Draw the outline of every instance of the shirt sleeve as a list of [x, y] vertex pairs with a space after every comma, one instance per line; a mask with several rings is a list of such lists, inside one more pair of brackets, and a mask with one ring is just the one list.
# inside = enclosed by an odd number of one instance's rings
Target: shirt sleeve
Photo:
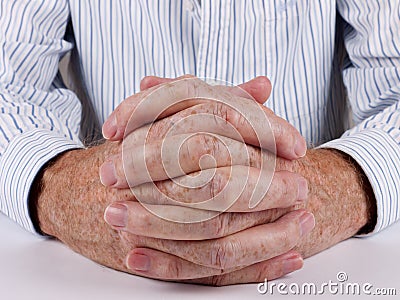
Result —
[[74, 93], [57, 85], [58, 64], [61, 56], [71, 49], [72, 45], [63, 39], [70, 14], [67, 1], [55, 0], [29, 1], [0, 1], [0, 149], [0, 208], [2, 212], [31, 232], [36, 232], [29, 216], [28, 199], [30, 187], [36, 175], [45, 163], [66, 150], [83, 147], [79, 139], [79, 132], [81, 113], [81, 103]]
[[344, 40], [349, 62], [343, 70], [343, 76], [352, 110], [355, 127], [347, 131], [341, 138], [326, 143], [322, 147], [338, 149], [352, 156], [363, 169], [372, 186], [377, 203], [377, 223], [372, 233], [379, 232], [398, 220], [400, 216], [400, 75], [400, 20], [399, 16], [400, 8], [400, 1], [385, 0], [379, 1], [340, 0], [337, 5], [339, 12], [346, 23], [344, 27]]

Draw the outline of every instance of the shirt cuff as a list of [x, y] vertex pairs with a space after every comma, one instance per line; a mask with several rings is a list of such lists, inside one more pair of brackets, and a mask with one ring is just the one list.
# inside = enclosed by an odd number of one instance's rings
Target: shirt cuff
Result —
[[322, 145], [318, 148], [331, 148], [339, 150], [349, 155], [358, 163], [365, 173], [371, 184], [377, 204], [377, 222], [373, 231], [367, 234], [368, 235], [381, 231], [398, 220], [400, 215], [400, 207], [399, 203], [400, 195], [398, 187], [400, 180], [400, 148], [398, 143], [385, 131], [378, 129], [365, 129], [363, 130]]
[[32, 233], [39, 234], [35, 229], [30, 217], [28, 201], [29, 193], [30, 189], [35, 177], [43, 166], [49, 161], [61, 153], [72, 149], [83, 148], [82, 143], [70, 140], [56, 132], [38, 129], [24, 133], [13, 139], [7, 147], [0, 159], [0, 208], [2, 212]]

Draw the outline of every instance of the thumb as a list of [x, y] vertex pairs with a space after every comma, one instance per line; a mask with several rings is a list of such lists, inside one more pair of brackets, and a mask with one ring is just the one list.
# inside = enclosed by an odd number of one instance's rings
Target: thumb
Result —
[[[272, 87], [270, 80], [265, 76], [259, 76], [255, 78], [242, 84], [238, 85], [238, 87], [242, 89], [246, 92], [258, 102], [258, 103], [263, 104], [266, 102], [269, 97], [271, 93]], [[248, 96], [245, 98], [249, 98]]]

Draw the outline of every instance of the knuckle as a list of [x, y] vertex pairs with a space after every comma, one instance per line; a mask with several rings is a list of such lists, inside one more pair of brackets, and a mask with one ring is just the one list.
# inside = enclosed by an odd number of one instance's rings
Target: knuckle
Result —
[[254, 168], [260, 168], [262, 167], [262, 163], [266, 163], [268, 158], [267, 154], [263, 152], [265, 152], [266, 151], [261, 151], [261, 149], [248, 145], [246, 145], [247, 149], [248, 157], [248, 165]]
[[277, 147], [287, 147], [292, 145], [296, 139], [296, 130], [288, 122], [279, 120], [281, 121], [276, 122], [276, 123], [273, 130], [275, 139], [277, 144], [278, 144]]
[[183, 84], [183, 85], [185, 89], [185, 95], [190, 97], [189, 98], [188, 97], [187, 100], [191, 97], [195, 97], [200, 96], [201, 92], [200, 93], [200, 88], [203, 86], [204, 82], [198, 78], [197, 77], [187, 76], [186, 75], [181, 78], [183, 79], [179, 81], [179, 84]]
[[225, 214], [220, 214], [218, 217], [213, 219], [214, 224], [212, 224], [212, 231], [213, 238], [217, 238], [222, 237], [227, 235], [228, 230], [231, 218], [229, 212], [228, 214], [224, 213]]
[[229, 113], [229, 109], [228, 106], [221, 102], [216, 102], [214, 108], [214, 114], [217, 116], [219, 116], [226, 120], [228, 120], [229, 116], [228, 111]]
[[215, 267], [221, 271], [221, 275], [227, 269], [232, 268], [236, 260], [238, 251], [238, 246], [237, 242], [231, 239], [228, 239], [223, 242], [215, 242], [213, 248], [210, 253], [211, 253], [211, 264]]
[[226, 281], [227, 275], [223, 274], [221, 275], [215, 275], [210, 277], [210, 285], [215, 286], [222, 286], [226, 285], [227, 279]]
[[248, 125], [248, 121], [245, 116], [240, 112], [236, 111], [232, 113], [236, 121], [237, 122], [233, 124], [236, 125], [236, 128], [240, 128], [244, 126]]
[[209, 136], [202, 134], [196, 134], [185, 142], [185, 147], [181, 147], [184, 151], [185, 152], [181, 154], [183, 158], [187, 158], [194, 162], [199, 160], [203, 154], [210, 154], [212, 155], [214, 152], [213, 148], [212, 141], [210, 141]]
[[183, 278], [182, 278], [183, 272], [182, 273], [183, 269], [182, 263], [180, 260], [176, 259], [172, 259], [167, 262], [168, 263], [164, 265], [163, 276], [165, 279], [185, 279]]
[[168, 126], [167, 121], [170, 119], [163, 119], [150, 123], [146, 129], [147, 129], [147, 139], [149, 142], [161, 139], [165, 139], [166, 133], [169, 127]]
[[197, 135], [197, 137], [199, 139], [199, 143], [204, 146], [202, 147], [203, 153], [201, 154], [209, 154], [213, 156], [217, 152], [219, 147], [218, 144], [219, 144], [215, 137], [212, 136], [207, 134], [201, 134]]
[[[213, 199], [221, 193], [225, 185], [223, 175], [218, 172], [216, 173], [215, 173], [211, 180], [209, 184], [209, 191], [210, 199]], [[226, 200], [224, 199], [220, 199], [220, 201], [224, 202]], [[220, 195], [223, 196], [224, 196], [224, 194]]]
[[[212, 103], [212, 114], [214, 115], [215, 119], [220, 118], [222, 118], [225, 122], [229, 123], [230, 116], [229, 112], [231, 111], [229, 109], [224, 103], [216, 101]], [[216, 120], [216, 121], [218, 125], [218, 120]]]
[[264, 210], [266, 211], [255, 212], [257, 220], [258, 220], [257, 224], [270, 223], [272, 223], [276, 221], [289, 211], [289, 209], [288, 208], [284, 209], [280, 208], [271, 208], [273, 209]]
[[279, 199], [283, 200], [287, 200], [291, 195], [291, 190], [289, 182], [289, 179], [285, 176], [280, 176], [280, 181], [279, 179], [277, 183], [278, 185], [277, 192]]
[[291, 173], [286, 172], [282, 174], [281, 174], [279, 182], [278, 194], [279, 198], [277, 198], [281, 200], [281, 203], [285, 203], [290, 204], [297, 199], [298, 191], [298, 185], [296, 181], [295, 176]]
[[136, 214], [135, 216], [136, 220], [135, 222], [137, 227], [136, 230], [138, 229], [141, 230], [145, 230], [150, 231], [154, 225], [154, 221], [156, 221], [157, 223], [158, 220], [154, 218], [154, 215], [150, 213], [142, 213], [140, 214]]
[[243, 113], [242, 113], [238, 110], [234, 109], [222, 102], [218, 102], [214, 104], [214, 109], [213, 113], [215, 117], [219, 117], [223, 119], [227, 124], [229, 124], [234, 127], [239, 129], [240, 128], [248, 125], [248, 122], [246, 118]]
[[297, 179], [293, 174], [290, 174], [290, 179], [287, 180], [286, 184], [287, 196], [289, 199], [291, 203], [296, 200], [297, 200], [299, 191]]
[[278, 236], [278, 238], [279, 242], [284, 250], [288, 251], [296, 246], [298, 239], [298, 235], [297, 235], [295, 230], [294, 229], [294, 224], [290, 223], [285, 225]]
[[266, 269], [265, 263], [260, 263], [256, 264], [252, 271], [254, 277], [253, 281], [256, 282], [261, 282], [265, 280], [266, 278], [269, 279], [270, 279], [271, 270], [271, 266], [268, 266]]
[[282, 141], [283, 135], [283, 127], [281, 122], [276, 122], [273, 130], [274, 138], [276, 139], [277, 143]]

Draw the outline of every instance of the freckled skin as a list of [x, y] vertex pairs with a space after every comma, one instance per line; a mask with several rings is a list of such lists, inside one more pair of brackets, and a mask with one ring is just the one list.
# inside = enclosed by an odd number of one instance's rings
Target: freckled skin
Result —
[[[282, 231], [278, 224], [293, 207], [250, 213], [226, 213], [222, 218], [200, 224], [182, 224], [178, 226], [171, 222], [162, 222], [163, 231], [170, 234], [170, 239], [161, 239], [137, 235], [113, 229], [103, 221], [104, 210], [110, 203], [124, 199], [134, 200], [129, 189], [116, 189], [106, 188], [100, 183], [98, 173], [100, 165], [112, 154], [122, 153], [119, 144], [106, 143], [87, 150], [74, 150], [59, 156], [38, 176], [31, 195], [32, 214], [37, 216], [38, 226], [45, 233], [57, 238], [79, 253], [102, 264], [122, 271], [145, 275], [127, 270], [124, 262], [127, 254], [132, 248], [140, 246], [159, 250], [184, 258], [197, 264], [191, 264], [192, 271], [187, 278], [194, 278], [191, 282], [220, 285], [233, 283], [262, 281], [264, 277], [275, 278], [283, 275], [281, 262], [276, 261], [269, 264], [269, 260], [253, 266], [239, 265], [246, 259], [257, 261], [262, 257], [270, 258], [295, 246], [306, 257], [323, 250], [359, 232], [368, 232], [373, 226], [376, 219], [373, 194], [366, 178], [354, 162], [345, 155], [333, 150], [310, 150], [305, 157], [296, 161], [277, 159], [277, 170], [288, 170], [301, 174], [309, 181], [309, 197], [306, 208], [315, 214], [316, 227], [310, 234], [293, 244], [293, 239], [287, 239], [288, 231]], [[249, 143], [257, 145], [254, 133], [242, 117], [222, 105], [198, 100], [192, 107], [156, 122], [149, 132], [149, 140], [155, 140], [165, 136], [172, 124], [179, 129], [179, 121], [184, 117], [204, 113], [219, 115], [221, 119], [218, 124], [219, 129], [229, 121], [237, 125], [241, 135], [247, 135]], [[183, 228], [191, 234], [196, 235], [200, 231], [211, 238], [198, 241], [174, 240], [174, 231]], [[250, 151], [250, 159], [244, 164], [258, 167], [260, 159], [260, 151]], [[232, 233], [249, 233], [246, 238], [231, 240], [221, 248], [222, 238], [229, 239]], [[250, 234], [257, 229], [256, 225], [273, 227], [277, 229], [262, 235]], [[142, 222], [143, 234], [156, 225], [145, 215]], [[169, 279], [168, 274], [162, 273], [164, 264], [158, 263], [159, 274], [146, 274], [151, 277]], [[183, 132], [195, 132], [199, 130], [193, 123], [188, 126], [180, 125]], [[129, 114], [127, 109], [120, 108], [116, 110], [117, 119], [123, 119], [124, 114]], [[211, 269], [204, 266], [212, 260], [218, 262], [222, 267]], [[148, 160], [149, 165], [156, 165], [160, 163], [156, 155]], [[249, 241], [257, 237], [256, 246], [251, 249]], [[225, 156], [221, 154], [221, 163], [230, 163]], [[178, 190], [177, 197], [185, 198], [186, 194]], [[191, 89], [199, 89], [200, 85], [195, 82]], [[197, 155], [190, 157], [191, 161], [198, 162]], [[204, 87], [211, 93], [216, 92], [210, 87]], [[229, 128], [223, 127], [223, 131], [228, 132]], [[298, 232], [298, 227], [289, 229]], [[199, 147], [204, 145], [198, 141]]]
[[[105, 223], [103, 217], [105, 208], [113, 201], [130, 198], [133, 202], [131, 190], [118, 190], [106, 188], [99, 182], [98, 168], [107, 156], [120, 150], [113, 144], [107, 143], [87, 150], [76, 150], [67, 152], [61, 155], [50, 165], [44, 171], [37, 185], [39, 189], [32, 191], [31, 199], [35, 206], [38, 226], [42, 232], [55, 237], [77, 252], [103, 265], [119, 270], [139, 275], [144, 275], [125, 268], [125, 259], [128, 252], [135, 247], [144, 246], [167, 251], [169, 253], [181, 253], [186, 252], [187, 257], [194, 256], [200, 251], [209, 252], [208, 247], [205, 243], [203, 248], [195, 247], [182, 247], [190, 245], [190, 242], [182, 241], [170, 241], [144, 237], [115, 230]], [[272, 210], [268, 211], [245, 215], [241, 214], [234, 214], [229, 223], [233, 231], [238, 231], [255, 225], [273, 221], [288, 210]], [[194, 269], [192, 273], [204, 278], [209, 274], [219, 275], [219, 270], [198, 267], [200, 269]], [[68, 163], [71, 159], [79, 161], [79, 165]], [[148, 221], [142, 224], [144, 229], [152, 224]], [[277, 265], [275, 274], [282, 274]], [[186, 228], [190, 231], [193, 224], [187, 224]], [[209, 226], [204, 222], [204, 229], [209, 231]], [[229, 273], [237, 268], [225, 270]], [[171, 222], [169, 226], [173, 228], [175, 224]], [[200, 279], [198, 283], [204, 283], [204, 279]], [[97, 152], [95, 148], [103, 150]]]
[[[106, 206], [114, 199], [122, 198], [131, 200], [132, 194], [122, 191], [107, 189], [99, 183], [97, 169], [104, 159], [89, 149], [85, 150], [70, 151], [62, 155], [50, 166], [44, 171], [40, 183], [41, 188], [37, 200], [37, 210], [38, 224], [42, 232], [57, 238], [74, 250], [90, 258], [95, 261], [110, 267], [124, 266], [123, 261], [129, 249], [121, 240], [117, 231], [113, 230], [104, 222], [102, 214]], [[65, 162], [79, 154], [81, 164], [72, 168]], [[76, 177], [82, 183], [78, 189], [76, 185]], [[101, 145], [105, 150], [104, 154], [109, 154], [111, 150]]]
[[334, 245], [343, 240], [353, 236], [358, 233], [366, 233], [372, 230], [376, 223], [376, 203], [373, 192], [368, 180], [358, 165], [350, 157], [345, 154], [335, 150], [321, 149], [309, 151], [305, 157], [297, 161], [288, 161], [280, 159], [277, 162], [278, 169], [285, 168], [297, 172], [305, 177], [309, 182], [309, 195], [306, 208], [314, 214], [316, 220], [316, 226], [310, 235], [306, 236], [296, 248], [302, 253], [304, 257], [308, 257]]
[[[44, 171], [40, 183], [41, 189], [37, 191], [37, 213], [40, 229], [45, 233], [57, 238], [76, 251], [99, 263], [118, 270], [135, 273], [127, 269], [124, 263], [126, 255], [132, 247], [142, 246], [169, 252], [198, 261], [208, 259], [213, 250], [208, 241], [170, 241], [143, 237], [111, 229], [103, 220], [103, 214], [106, 207], [110, 202], [131, 197], [130, 191], [109, 189], [102, 186], [98, 179], [98, 169], [105, 157], [119, 150], [107, 143], [100, 146], [103, 150], [101, 156], [95, 149], [70, 151], [62, 155]], [[361, 230], [369, 231], [376, 218], [372, 213], [374, 200], [369, 191], [366, 180], [346, 156], [336, 151], [326, 150], [314, 150], [308, 152], [306, 157], [297, 161], [277, 160], [277, 170], [287, 169], [298, 172], [308, 179], [310, 189], [307, 209], [315, 213], [316, 227], [311, 234], [300, 240], [296, 248], [306, 257], [314, 254], [333, 245], [342, 240], [352, 236]], [[292, 208], [285, 210], [271, 210], [267, 212], [249, 213], [233, 213], [224, 226], [232, 226], [234, 231], [274, 221]], [[239, 266], [233, 266], [220, 275], [220, 271], [216, 270], [213, 276], [206, 276], [208, 269], [194, 269], [195, 274], [203, 277], [191, 282], [210, 284], [228, 284], [234, 282], [263, 280], [249, 275], [235, 275]], [[281, 254], [272, 252], [275, 246], [260, 243], [256, 249], [246, 249], [246, 243], [240, 243], [242, 248], [237, 251], [235, 261], [251, 256], [258, 257], [266, 253]], [[80, 166], [68, 164], [68, 160], [79, 158]], [[222, 259], [229, 261], [233, 259], [228, 252]], [[187, 230], [198, 228], [189, 223]], [[147, 221], [142, 227], [151, 226], [151, 222]], [[209, 229], [205, 221], [202, 228]], [[279, 241], [286, 242], [285, 238]]]

